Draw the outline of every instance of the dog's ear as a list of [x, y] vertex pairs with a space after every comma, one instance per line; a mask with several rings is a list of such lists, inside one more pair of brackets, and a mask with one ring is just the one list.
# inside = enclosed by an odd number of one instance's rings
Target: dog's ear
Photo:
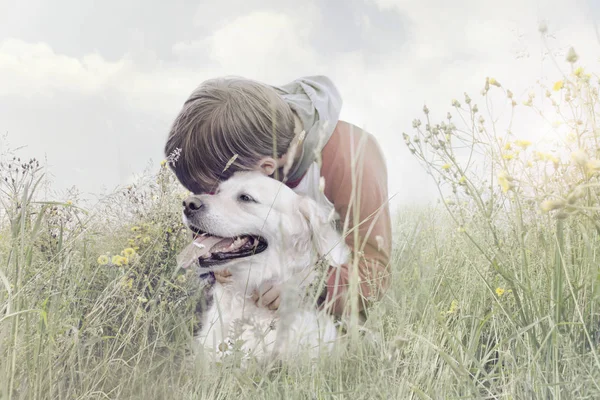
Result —
[[319, 256], [322, 256], [328, 253], [336, 243], [332, 243], [333, 235], [335, 231], [330, 220], [327, 211], [311, 198], [304, 196], [299, 199], [298, 210], [307, 223], [312, 237], [311, 239], [312, 243], [316, 248]]

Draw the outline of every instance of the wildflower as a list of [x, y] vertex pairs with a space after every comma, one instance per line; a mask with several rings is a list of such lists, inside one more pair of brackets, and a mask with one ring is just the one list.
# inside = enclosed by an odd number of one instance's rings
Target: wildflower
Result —
[[464, 184], [466, 182], [466, 178], [465, 176], [461, 176], [459, 179], [459, 184]]
[[136, 232], [140, 230], [140, 227], [139, 226], [135, 226], [131, 228], [131, 232]]
[[123, 258], [119, 255], [114, 255], [111, 260], [112, 264], [120, 266], [121, 264], [121, 258]]
[[458, 306], [459, 305], [457, 300], [452, 300], [450, 307], [446, 313], [447, 314], [454, 314], [457, 312]]
[[142, 242], [145, 244], [149, 243], [151, 240], [152, 239], [148, 236], [144, 236], [146, 237], [143, 237]]
[[187, 280], [187, 278], [185, 274], [181, 274], [177, 277], [177, 281], [180, 283], [185, 283]]
[[227, 356], [232, 354], [233, 346], [233, 341], [229, 338], [225, 338], [225, 340], [218, 345], [217, 348], [217, 353], [220, 357]]
[[501, 87], [500, 83], [494, 78], [492, 77], [493, 78], [489, 78], [488, 83], [489, 81], [489, 84], [497, 87]]
[[510, 142], [508, 142], [504, 145], [504, 149], [506, 150], [510, 150], [512, 146]]
[[564, 207], [565, 203], [565, 201], [561, 199], [555, 199], [551, 200], [545, 200], [545, 201], [541, 203], [540, 207], [543, 212], [547, 212], [558, 209]]
[[66, 200], [66, 205], [70, 206], [73, 205], [72, 201], [68, 200], [67, 202]]
[[459, 100], [453, 99], [451, 103], [452, 106], [455, 107], [459, 108], [460, 107], [460, 103], [457, 101]]
[[594, 159], [590, 160], [586, 163], [586, 169], [587, 173], [591, 175], [599, 171], [600, 171], [600, 160]]
[[575, 51], [573, 47], [570, 47], [567, 54], [566, 61], [570, 63], [573, 63], [577, 62], [578, 58], [578, 56]]
[[127, 248], [123, 250], [123, 255], [126, 257], [130, 257], [134, 255], [135, 255], [136, 251], [132, 248]]
[[553, 90], [556, 91], [560, 91], [564, 86], [564, 82], [562, 80], [558, 80], [560, 81], [555, 82], [553, 86]]
[[583, 67], [579, 66], [581, 67], [576, 68], [573, 73], [575, 76], [580, 77], [582, 76], [584, 71]]
[[109, 261], [109, 260], [108, 256], [104, 255], [101, 255], [98, 259], [97, 261], [99, 265], [107, 265]]
[[165, 159], [164, 159], [160, 162], [160, 166], [163, 167], [167, 164], [167, 160]]
[[500, 297], [505, 293], [505, 289], [504, 289], [500, 287], [497, 287], [495, 291], [498, 297]]
[[517, 140], [513, 143], [519, 147], [525, 149], [531, 145], [532, 144], [530, 141], [526, 140]]
[[441, 166], [443, 167], [440, 167], [444, 170], [449, 170], [451, 167], [451, 165], [447, 163]]
[[128, 244], [131, 246], [135, 245], [135, 240], [130, 238], [129, 240], [128, 238]]
[[132, 289], [133, 285], [133, 278], [126, 277], [122, 277], [124, 278], [121, 278], [120, 283], [121, 287], [125, 289]]
[[532, 100], [531, 98], [523, 102], [523, 105], [528, 106], [529, 106], [529, 107], [533, 105]]
[[581, 166], [585, 166], [586, 165], [588, 161], [588, 157], [586, 153], [582, 150], [581, 149], [571, 153], [571, 159], [577, 164]]
[[533, 163], [531, 161], [527, 161], [526, 166], [530, 168], [533, 167]]
[[502, 191], [505, 193], [512, 188], [512, 184], [510, 181], [511, 179], [505, 171], [501, 171], [498, 175], [498, 182], [501, 187]]
[[503, 159], [508, 160], [512, 160], [514, 158], [515, 154], [509, 153], [502, 155]]

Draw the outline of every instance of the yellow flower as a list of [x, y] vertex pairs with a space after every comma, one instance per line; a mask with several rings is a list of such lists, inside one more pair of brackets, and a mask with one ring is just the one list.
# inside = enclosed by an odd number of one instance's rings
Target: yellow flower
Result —
[[108, 264], [109, 260], [108, 256], [104, 255], [101, 255], [98, 259], [97, 261], [99, 265], [104, 265]]
[[494, 86], [501, 87], [500, 83], [494, 78], [492, 77], [493, 78], [489, 78], [489, 81], [488, 79], [489, 84]]
[[451, 165], [447, 163], [441, 166], [443, 167], [440, 167], [444, 170], [449, 170], [451, 167]]
[[123, 255], [127, 257], [129, 257], [133, 256], [136, 252], [133, 248], [127, 248], [123, 250]]
[[504, 149], [506, 150], [510, 150], [512, 147], [511, 143], [509, 142], [508, 142], [504, 145]]
[[585, 166], [587, 164], [588, 160], [588, 156], [585, 151], [584, 151], [580, 149], [572, 153], [571, 154], [571, 159], [577, 164], [581, 166]]
[[579, 66], [581, 67], [576, 68], [573, 73], [575, 76], [580, 77], [582, 76], [584, 71], [583, 67]]
[[552, 200], [545, 200], [545, 201], [541, 203], [540, 207], [543, 212], [547, 212], [564, 207], [565, 203], [565, 201], [561, 199], [554, 199]]
[[142, 240], [143, 243], [146, 244], [150, 242], [151, 240], [152, 239], [148, 236], [145, 236]]
[[125, 257], [118, 255], [116, 255], [112, 257], [112, 264], [119, 266], [127, 265], [128, 263], [128, 259]]
[[177, 277], [177, 281], [180, 283], [185, 283], [187, 279], [187, 278], [185, 274], [181, 274]]
[[505, 289], [498, 287], [495, 291], [498, 297], [500, 297], [505, 293]]
[[505, 171], [501, 171], [498, 175], [498, 182], [501, 187], [502, 191], [505, 193], [512, 188], [512, 184], [509, 179], [511, 179]]
[[594, 159], [590, 160], [586, 163], [586, 170], [589, 175], [593, 174], [599, 171], [600, 171], [600, 160]]
[[527, 162], [526, 166], [529, 167], [533, 167], [533, 163], [531, 161], [527, 161]]
[[503, 159], [507, 160], [511, 160], [514, 159], [515, 154], [504, 154], [502, 155]]
[[135, 226], [131, 228], [132, 233], [133, 232], [136, 232], [140, 230], [140, 227], [139, 226]]
[[466, 178], [465, 176], [461, 176], [459, 179], [459, 184], [464, 184], [466, 182]]
[[66, 205], [71, 206], [73, 204], [72, 201], [68, 200], [67, 202], [66, 200]]
[[167, 164], [167, 160], [163, 159], [160, 163], [161, 167], [163, 167]]
[[452, 300], [450, 307], [446, 313], [447, 314], [453, 314], [457, 312], [458, 306], [459, 305], [457, 300]]
[[564, 82], [561, 80], [554, 83], [553, 88], [554, 91], [558, 91], [562, 89], [564, 85]]
[[524, 149], [525, 149], [531, 145], [532, 144], [530, 141], [526, 140], [516, 140], [515, 142], [515, 146], [516, 145]]
[[538, 152], [535, 153], [535, 155], [538, 160], [545, 161], [552, 161], [556, 166], [559, 162], [558, 158], [557, 158], [551, 154], [547, 153], [543, 153], [538, 151]]
[[132, 289], [133, 285], [133, 278], [123, 277], [120, 282], [121, 286], [126, 289]]

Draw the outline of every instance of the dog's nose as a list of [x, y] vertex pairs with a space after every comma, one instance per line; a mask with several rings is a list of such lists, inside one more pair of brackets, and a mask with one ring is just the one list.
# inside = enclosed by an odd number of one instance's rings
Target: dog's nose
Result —
[[184, 213], [189, 216], [190, 215], [206, 207], [204, 203], [199, 197], [195, 196], [190, 196], [183, 201]]

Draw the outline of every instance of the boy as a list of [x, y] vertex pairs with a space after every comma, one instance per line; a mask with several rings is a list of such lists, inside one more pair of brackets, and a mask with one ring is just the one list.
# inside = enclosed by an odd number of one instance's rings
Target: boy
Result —
[[[336, 87], [328, 78], [321, 76], [300, 78], [282, 87], [274, 87], [250, 80], [238, 78], [218, 78], [203, 82], [189, 97], [173, 124], [165, 148], [166, 155], [179, 154], [177, 162], [169, 163], [182, 185], [195, 194], [212, 193], [218, 184], [239, 170], [258, 170], [283, 182], [299, 194], [310, 196], [325, 207], [331, 207], [348, 234], [345, 239], [357, 263], [350, 263], [339, 269], [330, 269], [326, 284], [325, 305], [335, 315], [340, 316], [348, 311], [347, 296], [353, 268], [357, 264], [359, 280], [358, 291], [360, 295], [359, 311], [363, 311], [370, 300], [380, 298], [389, 285], [389, 265], [391, 249], [391, 225], [387, 194], [387, 169], [379, 145], [373, 136], [346, 122], [338, 120], [342, 102]], [[277, 310], [280, 302], [280, 288], [268, 284], [254, 292], [254, 300], [262, 306]], [[215, 276], [218, 281], [227, 282], [229, 273], [225, 271]]]

